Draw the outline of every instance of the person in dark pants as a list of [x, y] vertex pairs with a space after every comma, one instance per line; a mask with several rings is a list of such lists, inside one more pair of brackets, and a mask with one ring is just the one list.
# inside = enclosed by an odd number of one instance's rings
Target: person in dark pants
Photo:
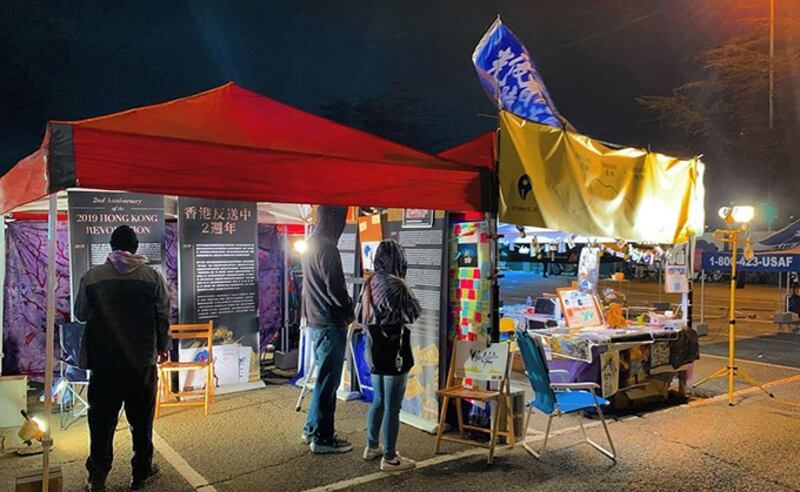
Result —
[[85, 464], [89, 474], [86, 484], [87, 491], [105, 490], [105, 481], [113, 462], [113, 440], [120, 410], [124, 406], [132, 437], [133, 449], [131, 490], [140, 490], [160, 472], [153, 462], [152, 432], [157, 386], [156, 363], [165, 361], [171, 344], [169, 333], [170, 301], [165, 281], [159, 272], [146, 265], [147, 258], [135, 254], [138, 248], [138, 239], [131, 227], [123, 225], [114, 230], [110, 242], [112, 250], [104, 264], [91, 269], [82, 277], [73, 312], [77, 319], [86, 322], [81, 354], [81, 366], [91, 371], [88, 392], [88, 421], [90, 433], [90, 455]]
[[308, 248], [302, 257], [303, 284], [302, 291], [302, 306], [313, 345], [313, 355], [318, 374], [302, 436], [303, 441], [309, 443], [311, 451], [316, 454], [343, 453], [353, 450], [351, 443], [335, 435], [334, 424], [336, 405], [336, 393], [340, 384], [345, 354], [347, 327], [354, 319], [353, 301], [347, 289], [339, 251], [337, 245], [345, 226], [347, 209], [343, 207], [320, 206], [317, 210], [317, 221], [314, 232], [308, 243]]
[[366, 461], [381, 457], [380, 470], [387, 472], [405, 471], [416, 467], [415, 462], [400, 455], [396, 449], [399, 430], [401, 406], [405, 392], [409, 371], [414, 364], [408, 325], [420, 318], [421, 307], [405, 280], [407, 263], [403, 249], [397, 241], [390, 239], [381, 242], [374, 257], [374, 273], [365, 286], [362, 296], [362, 322], [368, 326], [369, 348], [368, 352], [374, 396], [367, 416], [367, 445], [362, 456]]

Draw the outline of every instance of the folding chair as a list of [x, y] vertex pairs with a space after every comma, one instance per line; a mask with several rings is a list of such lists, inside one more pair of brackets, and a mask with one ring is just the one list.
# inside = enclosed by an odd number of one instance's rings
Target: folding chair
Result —
[[59, 343], [61, 351], [60, 362], [60, 377], [56, 387], [59, 393], [58, 399], [61, 416], [60, 426], [65, 430], [73, 423], [88, 413], [87, 391], [89, 382], [89, 371], [79, 367], [81, 345], [83, 337], [84, 325], [80, 323], [64, 323], [59, 326]]
[[[489, 448], [488, 464], [493, 463], [498, 436], [505, 436], [510, 446], [515, 446], [515, 436], [513, 426], [513, 419], [510, 414], [511, 402], [509, 378], [510, 343], [495, 343], [488, 346], [482, 343], [453, 340], [452, 357], [445, 388], [437, 391], [437, 395], [443, 398], [434, 452], [439, 453], [441, 441], [446, 441]], [[463, 380], [467, 377], [473, 378], [475, 366], [473, 357], [490, 351], [502, 362], [499, 377], [497, 373], [479, 379], [476, 383], [485, 386], [488, 380], [500, 381], [498, 390], [492, 390], [464, 387]], [[465, 424], [463, 416], [462, 403], [464, 399], [480, 402], [485, 404], [496, 403], [496, 408], [492, 422], [491, 429]], [[443, 435], [448, 405], [452, 400], [456, 405], [459, 438]], [[490, 434], [490, 442], [486, 444], [464, 438], [465, 429]], [[507, 425], [506, 430], [500, 430], [501, 412]], [[472, 369], [468, 375], [465, 368], [468, 363]]]
[[[527, 375], [535, 395], [534, 399], [529, 404], [529, 409], [525, 421], [526, 432], [534, 407], [548, 416], [548, 421], [543, 444], [541, 450], [537, 452], [524, 441], [523, 448], [539, 460], [546, 448], [553, 418], [572, 413], [577, 414], [584, 441], [612, 460], [616, 462], [616, 452], [601, 407], [608, 405], [608, 401], [596, 395], [597, 384], [589, 382], [583, 383], [551, 383], [550, 373], [556, 373], [547, 369], [545, 355], [540, 341], [535, 341], [526, 331], [517, 330], [517, 341], [523, 360]], [[584, 427], [580, 413], [593, 408], [600, 417], [611, 450], [605, 449], [589, 438]]]
[[[155, 413], [157, 419], [160, 415], [162, 407], [196, 406], [203, 406], [207, 417], [209, 405], [213, 398], [214, 391], [213, 340], [213, 321], [209, 320], [207, 323], [191, 324], [179, 324], [171, 325], [169, 329], [173, 340], [204, 340], [208, 355], [200, 360], [190, 361], [168, 361], [158, 366], [159, 383]], [[183, 371], [205, 371], [205, 384], [203, 390], [193, 390], [185, 391], [179, 387], [177, 391], [171, 391], [170, 386], [170, 375]]]

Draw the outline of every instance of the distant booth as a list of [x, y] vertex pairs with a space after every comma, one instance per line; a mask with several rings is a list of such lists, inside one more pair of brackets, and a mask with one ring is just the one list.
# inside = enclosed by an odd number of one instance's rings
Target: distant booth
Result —
[[[692, 251], [694, 236], [704, 230], [703, 187], [704, 164], [697, 158], [680, 159], [642, 149], [614, 146], [562, 128], [535, 123], [501, 110], [499, 117], [499, 220], [517, 226], [508, 245], [528, 252], [532, 258], [547, 258], [552, 252], [548, 233], [578, 252], [574, 283], [520, 305], [518, 299], [500, 307], [504, 316], [514, 321], [500, 326], [524, 331], [540, 340], [546, 349], [549, 368], [562, 371], [562, 382], [594, 382], [600, 386], [599, 393], [619, 409], [634, 403], [666, 399], [671, 381], [677, 377], [683, 391], [699, 352], [697, 336], [692, 327]], [[600, 275], [600, 258], [604, 255], [627, 261], [639, 256], [659, 257], [665, 264], [664, 289], [682, 295], [680, 306], [628, 306], [624, 299], [603, 291], [599, 283], [622, 285], [627, 280], [622, 273]]]
[[[353, 215], [340, 247], [354, 296], [358, 293], [361, 261], [368, 261], [376, 240], [395, 236], [409, 250], [409, 280], [423, 303], [423, 316], [413, 344], [419, 367], [404, 405], [405, 412], [430, 425], [439, 416], [436, 394], [445, 362], [448, 309], [442, 300], [448, 284], [452, 226], [447, 211], [483, 218], [492, 208], [489, 170], [480, 163], [461, 162], [420, 152], [304, 112], [229, 83], [212, 90], [172, 101], [87, 120], [48, 123], [42, 146], [0, 177], [0, 207], [6, 219], [4, 345], [4, 374], [18, 374], [45, 381], [45, 395], [62, 391], [52, 380], [59, 375], [54, 361], [65, 358], [55, 336], [60, 327], [70, 325], [73, 284], [84, 270], [105, 260], [110, 232], [119, 223], [129, 223], [140, 234], [140, 251], [167, 275], [173, 300], [173, 321], [184, 323], [213, 322], [215, 385], [233, 390], [262, 386], [257, 361], [271, 343], [286, 354], [297, 344], [298, 265], [290, 244], [309, 232], [313, 213], [303, 203], [383, 208]], [[180, 345], [175, 356], [203, 359], [202, 348]], [[480, 252], [489, 244], [488, 234], [471, 234]], [[49, 422], [52, 400], [45, 398], [45, 414]], [[178, 384], [206, 384], [185, 377]], [[371, 236], [356, 237], [362, 229]]]

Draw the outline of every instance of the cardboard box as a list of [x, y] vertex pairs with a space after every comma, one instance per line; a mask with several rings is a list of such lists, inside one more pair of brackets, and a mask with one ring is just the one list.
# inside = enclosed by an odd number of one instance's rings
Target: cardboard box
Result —
[[0, 427], [19, 427], [24, 423], [24, 419], [19, 411], [23, 410], [27, 410], [27, 377], [22, 375], [16, 375], [12, 376], [4, 376], [0, 377]]

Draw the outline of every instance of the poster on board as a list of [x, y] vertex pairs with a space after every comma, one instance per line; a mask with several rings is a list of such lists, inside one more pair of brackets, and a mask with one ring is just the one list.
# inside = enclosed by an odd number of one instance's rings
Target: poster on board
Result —
[[403, 212], [402, 224], [403, 228], [432, 228], [434, 223], [434, 218], [435, 212], [431, 209], [404, 209]]
[[427, 430], [434, 428], [438, 420], [439, 402], [436, 392], [439, 388], [442, 365], [441, 349], [446, 345], [446, 314], [443, 308], [443, 292], [446, 287], [447, 265], [447, 213], [437, 212], [433, 215], [430, 227], [424, 228], [403, 225], [401, 210], [391, 209], [385, 230], [387, 236], [397, 240], [404, 249], [408, 265], [406, 280], [420, 303], [422, 310], [420, 318], [410, 326], [412, 351], [415, 363], [409, 374], [405, 396], [402, 404], [401, 419], [405, 422]]
[[164, 196], [158, 195], [97, 191], [69, 191], [67, 196], [69, 223], [71, 285], [73, 294], [78, 291], [80, 280], [84, 273], [93, 267], [104, 264], [111, 249], [109, 242], [111, 235], [115, 228], [121, 225], [129, 225], [137, 234], [139, 241], [137, 254], [147, 257], [149, 265], [161, 270], [165, 229], [164, 220]]
[[[229, 369], [224, 372], [230, 375], [216, 382], [220, 385], [238, 383], [239, 366], [229, 360], [239, 360], [242, 347], [250, 351], [251, 367], [259, 352], [257, 262], [257, 215], [256, 204], [251, 202], [225, 201], [179, 197], [178, 202], [179, 262], [178, 267], [179, 287], [180, 323], [201, 323], [213, 319], [215, 332], [215, 358]], [[258, 380], [258, 369], [250, 373], [250, 381]]]

